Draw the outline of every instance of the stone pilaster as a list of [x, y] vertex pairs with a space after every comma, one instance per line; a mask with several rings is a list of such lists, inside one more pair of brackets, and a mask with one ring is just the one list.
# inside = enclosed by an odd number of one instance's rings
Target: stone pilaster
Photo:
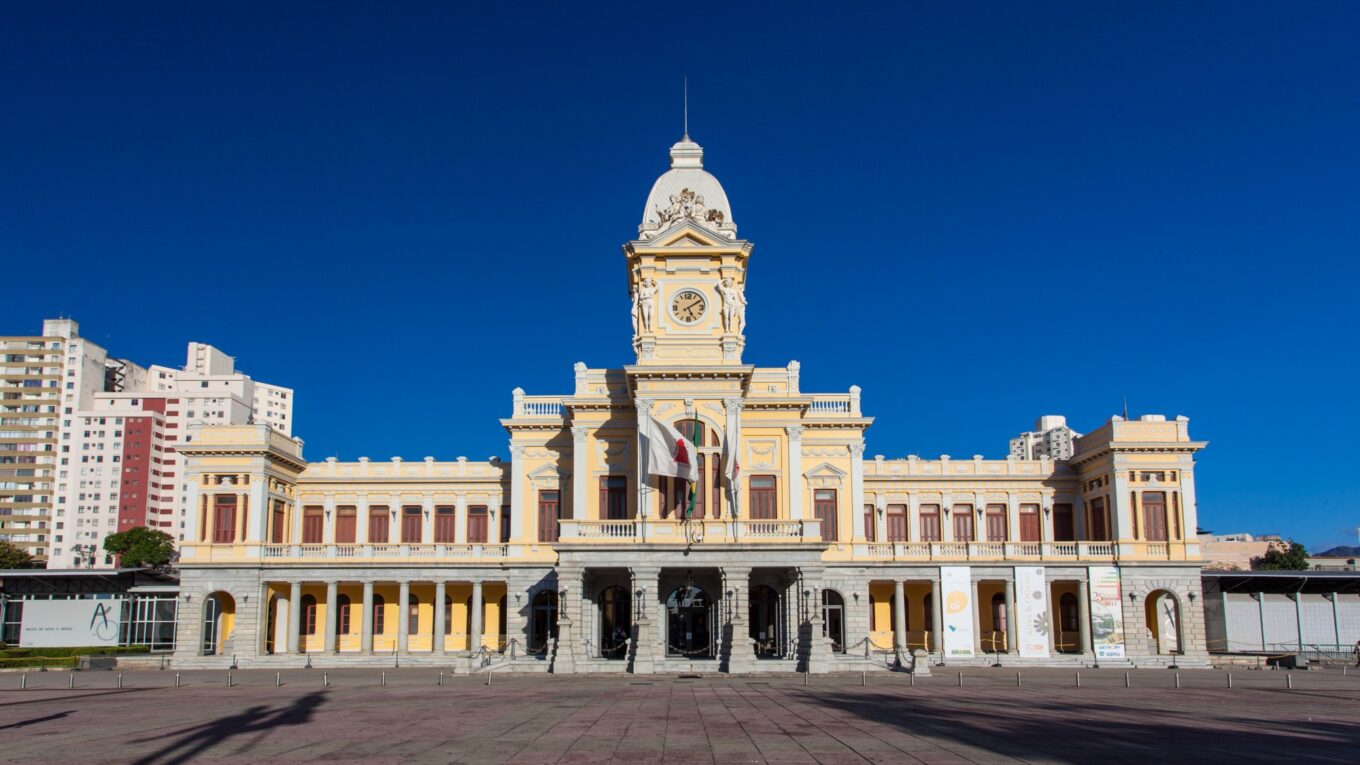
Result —
[[749, 673], [755, 670], [755, 657], [754, 646], [749, 633], [748, 595], [750, 584], [751, 567], [724, 567], [720, 569], [726, 615], [722, 628], [723, 643], [719, 654], [720, 664], [729, 673]]
[[659, 651], [665, 651], [660, 642], [664, 627], [653, 620], [656, 611], [655, 604], [659, 602], [660, 568], [630, 568], [634, 618], [631, 652], [631, 671], [635, 674], [650, 674], [655, 671]]

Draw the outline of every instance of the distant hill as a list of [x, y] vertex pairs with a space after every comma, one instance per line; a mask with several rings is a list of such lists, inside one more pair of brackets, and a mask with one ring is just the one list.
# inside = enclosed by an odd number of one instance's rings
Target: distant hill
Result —
[[1360, 546], [1338, 546], [1328, 550], [1314, 554], [1315, 556], [1336, 557], [1360, 557]]

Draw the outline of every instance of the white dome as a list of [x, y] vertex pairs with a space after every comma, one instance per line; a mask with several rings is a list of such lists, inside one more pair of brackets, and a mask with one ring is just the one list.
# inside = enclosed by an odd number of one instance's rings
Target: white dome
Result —
[[727, 197], [716, 177], [704, 170], [702, 165], [703, 149], [686, 135], [670, 148], [671, 168], [657, 179], [648, 196], [639, 230], [639, 238], [645, 240], [683, 220], [689, 220], [726, 238], [735, 239], [736, 227]]

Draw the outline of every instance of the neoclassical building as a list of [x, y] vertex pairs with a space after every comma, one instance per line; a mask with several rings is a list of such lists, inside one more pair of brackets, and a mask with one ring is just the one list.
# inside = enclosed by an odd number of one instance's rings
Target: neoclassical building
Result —
[[[191, 512], [182, 553], [182, 600], [175, 662], [186, 666], [416, 663], [458, 664], [560, 672], [827, 671], [975, 663], [1192, 664], [1205, 662], [1194, 490], [1194, 442], [1184, 418], [1113, 418], [1077, 440], [1070, 460], [867, 458], [861, 392], [818, 393], [802, 390], [798, 363], [763, 368], [745, 362], [746, 287], [754, 246], [740, 237], [724, 188], [703, 167], [703, 150], [687, 136], [670, 148], [671, 166], [651, 187], [636, 238], [623, 246], [634, 333], [631, 363], [613, 369], [575, 365], [574, 390], [558, 395], [512, 394], [508, 460], [306, 462], [300, 441], [261, 425], [199, 428], [179, 450], [186, 456]], [[649, 418], [674, 426], [691, 445], [695, 484], [652, 474], [639, 443], [639, 423]]]

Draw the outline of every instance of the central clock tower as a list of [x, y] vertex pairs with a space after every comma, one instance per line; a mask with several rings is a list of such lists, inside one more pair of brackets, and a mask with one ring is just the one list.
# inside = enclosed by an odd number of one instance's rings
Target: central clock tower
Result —
[[647, 199], [638, 238], [624, 245], [632, 310], [633, 343], [638, 365], [741, 365], [746, 314], [745, 285], [751, 243], [739, 238], [726, 195], [716, 178], [702, 168], [703, 148], [685, 136], [670, 149], [671, 169], [658, 178]]

